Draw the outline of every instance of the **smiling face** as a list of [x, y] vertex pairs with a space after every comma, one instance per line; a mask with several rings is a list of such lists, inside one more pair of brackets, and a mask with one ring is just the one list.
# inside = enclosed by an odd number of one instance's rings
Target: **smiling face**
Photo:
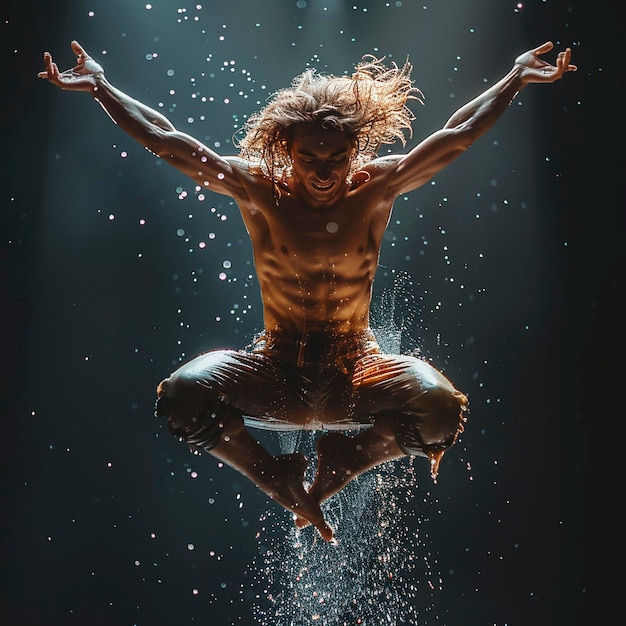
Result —
[[303, 126], [295, 129], [291, 141], [290, 150], [293, 166], [293, 174], [298, 186], [312, 206], [320, 206], [330, 204], [339, 199], [346, 192], [346, 180], [349, 172], [354, 150], [354, 142], [346, 133], [333, 129], [325, 129], [319, 126]]

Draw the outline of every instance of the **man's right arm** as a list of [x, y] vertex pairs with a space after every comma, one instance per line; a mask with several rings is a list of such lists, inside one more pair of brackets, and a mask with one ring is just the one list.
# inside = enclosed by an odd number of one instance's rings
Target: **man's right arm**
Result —
[[44, 78], [63, 89], [89, 92], [118, 126], [147, 149], [162, 158], [200, 184], [205, 189], [239, 198], [244, 191], [235, 168], [238, 160], [225, 159], [189, 135], [177, 130], [174, 126], [164, 115], [129, 96], [111, 84], [106, 78], [102, 67], [90, 57], [78, 42], [73, 41], [71, 45], [77, 57], [77, 65], [70, 70], [60, 73], [49, 52], [44, 54], [45, 71], [39, 73], [39, 77]]
[[408, 192], [422, 185], [466, 150], [492, 127], [501, 116], [517, 93], [530, 83], [551, 83], [559, 79], [567, 72], [575, 71], [577, 66], [570, 64], [571, 52], [569, 48], [558, 54], [556, 65], [550, 65], [539, 57], [553, 49], [552, 42], [547, 42], [518, 56], [513, 67], [503, 78], [455, 112], [441, 129], [429, 136], [404, 156], [385, 157], [374, 162], [393, 170], [393, 178], [389, 190], [389, 196], [396, 197], [399, 193]]

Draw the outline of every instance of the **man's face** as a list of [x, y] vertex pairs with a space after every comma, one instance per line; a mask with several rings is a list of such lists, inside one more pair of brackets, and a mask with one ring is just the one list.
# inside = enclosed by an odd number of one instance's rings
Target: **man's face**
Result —
[[307, 195], [314, 205], [319, 206], [332, 203], [340, 198], [345, 192], [346, 187], [345, 183], [349, 172], [354, 148], [353, 141], [343, 132], [331, 129], [326, 129], [316, 126], [305, 126], [295, 129], [291, 144], [291, 155], [293, 166], [293, 173], [302, 191]]

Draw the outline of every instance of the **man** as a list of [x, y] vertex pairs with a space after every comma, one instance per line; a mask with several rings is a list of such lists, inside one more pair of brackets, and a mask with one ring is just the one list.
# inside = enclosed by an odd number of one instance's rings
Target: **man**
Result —
[[[234, 197], [251, 238], [263, 303], [264, 332], [253, 346], [245, 350], [218, 350], [203, 354], [182, 366], [158, 386], [157, 415], [167, 417], [169, 431], [241, 472], [275, 501], [294, 514], [297, 526], [314, 525], [326, 541], [333, 539], [333, 531], [324, 519], [320, 504], [361, 473], [381, 463], [407, 455], [428, 456], [435, 477], [441, 457], [462, 432], [467, 398], [429, 364], [415, 357], [382, 354], [368, 323], [371, 292], [382, 239], [396, 197], [423, 185], [489, 129], [520, 90], [530, 83], [551, 83], [577, 67], [570, 65], [571, 49], [558, 53], [555, 67], [538, 58], [554, 47], [550, 41], [519, 56], [507, 75], [451, 116], [445, 125], [406, 154], [376, 157], [380, 145], [403, 139], [413, 117], [406, 104], [421, 94], [411, 86], [410, 65], [386, 67], [375, 58], [363, 59], [352, 76], [323, 76], [309, 70], [293, 80], [292, 87], [278, 91], [263, 110], [249, 118], [239, 157], [223, 157], [176, 128], [162, 114], [127, 96], [108, 82], [101, 68], [75, 40], [71, 45], [79, 60], [73, 69], [60, 73], [49, 52], [44, 54], [45, 70], [38, 75], [64, 89], [89, 92], [125, 132], [208, 190]], [[253, 438], [246, 426], [280, 429], [308, 429], [325, 431], [318, 439], [315, 481], [307, 491], [302, 481], [309, 461], [300, 453], [272, 456]]]

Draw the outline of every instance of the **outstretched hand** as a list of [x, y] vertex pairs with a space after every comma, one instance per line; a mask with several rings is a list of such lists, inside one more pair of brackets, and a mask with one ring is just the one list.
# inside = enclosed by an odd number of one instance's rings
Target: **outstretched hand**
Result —
[[564, 73], [578, 70], [575, 65], [570, 64], [571, 54], [571, 49], [568, 48], [557, 55], [556, 66], [551, 65], [538, 57], [552, 50], [554, 46], [552, 42], [548, 41], [540, 46], [524, 53], [516, 58], [515, 64], [524, 68], [523, 73], [523, 78], [526, 83], [551, 83], [561, 78]]
[[39, 72], [37, 77], [45, 79], [63, 89], [81, 91], [92, 91], [96, 85], [95, 77], [104, 75], [104, 71], [101, 65], [92, 59], [78, 42], [74, 40], [71, 44], [72, 49], [77, 57], [77, 64], [72, 68], [60, 73], [57, 64], [53, 62], [52, 55], [48, 52], [44, 52], [44, 57], [45, 71]]

